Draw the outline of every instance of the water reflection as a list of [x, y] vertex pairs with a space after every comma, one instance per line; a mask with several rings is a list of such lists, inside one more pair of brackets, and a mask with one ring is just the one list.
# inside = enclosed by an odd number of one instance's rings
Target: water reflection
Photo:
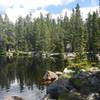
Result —
[[[44, 60], [44, 59], [29, 58], [25, 57], [17, 57], [16, 59], [16, 57], [12, 59], [10, 59], [6, 57], [0, 57], [0, 100], [3, 100], [5, 96], [10, 95], [20, 95], [26, 98], [24, 99], [27, 100], [35, 100], [37, 99], [35, 98], [39, 98], [45, 94], [46, 86], [45, 87], [42, 83], [42, 78], [44, 74], [46, 71], [47, 70], [51, 70], [55, 71], [58, 70], [62, 70], [64, 65], [63, 61], [61, 59], [59, 60], [58, 58], [52, 61], [51, 59]], [[31, 99], [33, 96], [35, 99]]]

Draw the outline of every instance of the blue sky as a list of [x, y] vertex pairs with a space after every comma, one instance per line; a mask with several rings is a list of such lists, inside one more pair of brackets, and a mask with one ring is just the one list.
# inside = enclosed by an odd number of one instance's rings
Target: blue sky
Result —
[[82, 9], [83, 8], [86, 7], [84, 8], [89, 7], [94, 7], [98, 6], [98, 1], [100, 0], [75, 0], [75, 1], [65, 5], [61, 5], [55, 6], [53, 5], [52, 7], [52, 5], [45, 8], [47, 10], [51, 12], [52, 13], [57, 13], [61, 12], [64, 8], [66, 8], [70, 10], [73, 10], [71, 9], [75, 8], [76, 4], [78, 3]]
[[76, 4], [78, 3], [80, 5], [82, 13], [84, 16], [82, 17], [86, 17], [86, 14], [90, 11], [96, 11], [94, 10], [98, 9], [98, 4], [99, 0], [0, 0], [0, 14], [2, 14], [2, 15], [6, 13], [7, 13], [7, 14], [10, 19], [10, 20], [15, 21], [18, 16], [20, 16], [24, 17], [29, 13], [31, 12], [32, 13], [33, 17], [37, 17], [39, 16], [40, 12], [44, 14], [44, 15], [48, 13], [52, 13], [50, 14], [55, 18], [61, 14], [63, 15], [67, 10], [69, 17], [71, 13], [71, 11], [74, 7], [75, 9]]

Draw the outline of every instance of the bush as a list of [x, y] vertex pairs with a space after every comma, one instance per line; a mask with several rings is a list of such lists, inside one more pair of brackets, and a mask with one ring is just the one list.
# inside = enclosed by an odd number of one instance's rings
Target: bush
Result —
[[73, 63], [75, 62], [70, 62], [70, 63], [67, 68], [76, 70], [85, 69], [86, 70], [92, 67], [91, 63], [86, 60], [82, 60], [77, 62]]

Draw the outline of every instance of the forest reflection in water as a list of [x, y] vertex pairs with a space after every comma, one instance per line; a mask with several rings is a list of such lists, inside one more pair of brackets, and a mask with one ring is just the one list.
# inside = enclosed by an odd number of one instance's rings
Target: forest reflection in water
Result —
[[[31, 98], [33, 98], [32, 100], [38, 99], [39, 98], [43, 98], [41, 97], [45, 94], [46, 88], [47, 87], [43, 85], [42, 82], [43, 75], [45, 74], [46, 70], [50, 70], [55, 71], [59, 70], [62, 71], [64, 66], [64, 62], [60, 59], [59, 58], [55, 58], [54, 60], [49, 59], [43, 60], [45, 59], [40, 59], [24, 57], [15, 57], [10, 59], [6, 57], [0, 57], [0, 100], [2, 100], [6, 97], [4, 96], [13, 95], [17, 95], [24, 96], [25, 98], [25, 100], [31, 100]], [[28, 97], [29, 95], [28, 96], [29, 92], [30, 94], [30, 97]], [[38, 91], [37, 93], [35, 92]], [[27, 91], [28, 93], [27, 95]], [[33, 96], [35, 97], [32, 97]], [[36, 97], [38, 98], [35, 98]]]

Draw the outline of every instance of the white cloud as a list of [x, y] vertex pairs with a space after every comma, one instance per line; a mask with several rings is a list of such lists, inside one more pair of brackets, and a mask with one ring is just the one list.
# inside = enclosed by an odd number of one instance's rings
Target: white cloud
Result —
[[84, 18], [84, 21], [87, 17], [89, 12], [92, 13], [95, 11], [97, 11], [99, 7], [98, 6], [96, 7], [90, 7], [84, 8], [80, 8], [83, 20]]
[[[97, 11], [99, 9], [98, 5], [97, 7], [93, 7], [81, 8], [80, 9], [83, 20], [85, 20], [87, 17], [89, 12], [92, 13], [95, 11]], [[62, 13], [56, 14], [52, 14], [52, 18], [58, 19], [56, 18], [61, 16], [62, 17], [66, 16], [65, 15], [67, 11], [67, 15], [70, 19], [70, 17], [72, 13], [72, 11], [67, 9], [64, 9], [60, 12]]]
[[20, 16], [25, 17], [28, 13], [28, 11], [22, 8], [17, 8], [11, 9], [13, 8], [8, 8], [7, 10], [6, 8], [6, 13], [11, 21], [14, 22], [15, 22], [18, 17]]
[[14, 0], [0, 0], [0, 5], [5, 6], [3, 7], [8, 7], [13, 5], [14, 4]]
[[[28, 14], [31, 9], [35, 10], [35, 12], [33, 12], [33, 16], [36, 17], [38, 17], [40, 14], [40, 12], [44, 14], [48, 13], [46, 12], [48, 11], [44, 10], [44, 8], [51, 5], [55, 5], [55, 6], [59, 5], [63, 5], [76, 1], [74, 0], [0, 0], [0, 5], [1, 5], [6, 8], [5, 12], [6, 12], [10, 19], [10, 21], [11, 19], [14, 23], [15, 21], [18, 17], [18, 16], [22, 16], [23, 17], [27, 14]], [[39, 8], [42, 8], [40, 10], [36, 10]]]
[[[7, 14], [11, 21], [15, 22], [18, 17], [20, 16], [24, 17], [30, 12], [26, 9], [22, 8], [17, 8], [11, 9], [13, 8], [8, 8], [6, 11]], [[98, 10], [98, 7], [88, 7], [86, 8], [80, 8], [82, 17], [84, 20], [86, 19], [89, 12], [93, 13], [91, 12]], [[67, 16], [70, 17], [70, 16], [72, 12], [72, 11], [67, 9], [63, 9], [60, 13], [55, 14], [51, 13], [51, 14], [52, 18], [57, 19], [57, 17], [63, 17], [67, 11]], [[39, 9], [41, 10], [34, 10], [32, 13], [32, 17], [35, 18], [39, 17], [40, 15], [41, 12], [43, 15], [47, 15], [45, 14], [49, 13], [51, 12], [49, 12], [44, 9]]]
[[[16, 20], [19, 16], [24, 17], [31, 12], [29, 11], [31, 10], [29, 10], [22, 8], [17, 8], [11, 9], [13, 8], [8, 8], [7, 10], [6, 8], [6, 13], [11, 21], [15, 23]], [[40, 16], [40, 13], [43, 13], [41, 14], [46, 15], [48, 13], [50, 13], [44, 9], [39, 9], [41, 10], [36, 10], [33, 12], [32, 13], [32, 18], [36, 18]]]
[[6, 7], [14, 6], [19, 5], [23, 5], [24, 8], [31, 9], [37, 9], [38, 7], [42, 7], [43, 8], [50, 5], [62, 5], [70, 3], [76, 1], [74, 0], [0, 0], [0, 4]]
[[63, 18], [65, 15], [66, 13], [67, 15], [70, 19], [70, 16], [72, 12], [72, 11], [67, 9], [63, 9], [60, 13], [56, 14], [51, 14], [53, 19], [57, 19], [59, 17]]
[[41, 10], [36, 10], [32, 13], [32, 17], [35, 18], [39, 17], [41, 12], [43, 15], [44, 16], [49, 13], [49, 12], [44, 9], [39, 9]]
[[[56, 5], [55, 6], [59, 5], [63, 5], [68, 4], [77, 0], [0, 0], [0, 5], [4, 6], [6, 8], [5, 12], [6, 12], [11, 21], [15, 22], [16, 19], [20, 16], [24, 17], [32, 10], [34, 11], [32, 12], [33, 18], [38, 17], [39, 17], [40, 13], [40, 12], [44, 14], [42, 15], [48, 14], [46, 13], [50, 13], [49, 12], [45, 10], [45, 7], [52, 5]], [[81, 8], [82, 17], [85, 19], [86, 18], [88, 13], [90, 12], [88, 11], [94, 12], [92, 11], [97, 11], [95, 10], [99, 8], [97, 7], [89, 7], [85, 8]], [[69, 10], [65, 8], [66, 9], [63, 9], [60, 13], [56, 14], [50, 14], [53, 16], [51, 17], [57, 19], [58, 16], [62, 16], [62, 18], [65, 14], [66, 11], [69, 18], [71, 14], [71, 10]], [[91, 0], [92, 3], [96, 1], [95, 0]], [[41, 8], [39, 11], [38, 8]], [[83, 1], [85, 0], [80, 0]]]
[[64, 16], [65, 16], [66, 13], [69, 18], [70, 16], [72, 12], [72, 11], [67, 9], [63, 9], [61, 13], [63, 17]]

